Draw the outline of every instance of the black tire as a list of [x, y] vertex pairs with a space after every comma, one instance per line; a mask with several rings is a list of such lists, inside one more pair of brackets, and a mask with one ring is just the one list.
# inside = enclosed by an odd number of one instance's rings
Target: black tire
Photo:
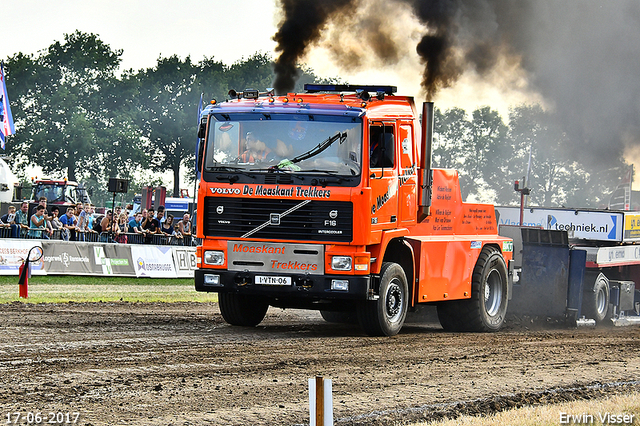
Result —
[[269, 305], [266, 303], [257, 299], [256, 297], [240, 295], [233, 293], [219, 293], [218, 296], [220, 312], [227, 323], [237, 326], [253, 327], [259, 324], [264, 318], [268, 309]]
[[326, 322], [340, 324], [354, 324], [358, 323], [358, 320], [356, 312], [348, 311], [331, 311], [321, 310], [320, 313], [322, 317]]
[[603, 324], [609, 315], [610, 293], [609, 282], [605, 275], [600, 273], [594, 278], [591, 274], [592, 281], [587, 274], [585, 277], [585, 289], [583, 293], [582, 314], [587, 318], [596, 320], [596, 324]]
[[446, 302], [441, 302], [438, 306], [438, 317], [443, 328], [448, 331], [489, 332], [495, 332], [501, 329], [504, 324], [507, 310], [508, 300], [507, 294], [508, 288], [507, 267], [501, 252], [495, 248], [487, 246], [482, 249], [473, 271], [471, 298], [469, 299]]
[[380, 288], [378, 300], [370, 300], [361, 302], [358, 306], [357, 313], [359, 323], [366, 333], [371, 336], [392, 336], [397, 334], [403, 326], [406, 317], [408, 306], [408, 298], [409, 294], [406, 276], [401, 266], [395, 263], [386, 262], [381, 266], [380, 277]]

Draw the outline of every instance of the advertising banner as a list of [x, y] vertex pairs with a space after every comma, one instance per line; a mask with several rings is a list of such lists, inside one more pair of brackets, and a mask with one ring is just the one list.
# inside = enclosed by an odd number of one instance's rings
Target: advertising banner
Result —
[[43, 247], [44, 253], [43, 257], [46, 271], [51, 274], [72, 275], [92, 275], [107, 276], [111, 275], [126, 276], [136, 276], [129, 246], [125, 245], [61, 242], [62, 241], [51, 242], [43, 241]]
[[135, 272], [136, 276], [141, 277], [168, 278], [176, 278], [177, 276], [173, 258], [173, 247], [169, 246], [155, 246], [131, 245], [131, 255], [135, 265]]
[[173, 247], [173, 255], [175, 266], [176, 273], [177, 277], [182, 278], [194, 278], [194, 272], [197, 267], [196, 262], [196, 251], [194, 247]]
[[[35, 246], [42, 248], [41, 240], [2, 239], [0, 245], [0, 275], [13, 275], [17, 276], [19, 268], [27, 256], [30, 249]], [[39, 260], [31, 263], [31, 270], [33, 275], [46, 275], [43, 260], [44, 256]]]
[[640, 215], [636, 212], [632, 213], [624, 212], [624, 220], [625, 224], [624, 231], [624, 242], [635, 242], [640, 241]]
[[0, 275], [18, 275], [18, 270], [32, 247], [40, 247], [44, 253], [41, 259], [31, 263], [32, 273], [38, 275], [115, 276], [167, 278], [193, 278], [196, 267], [195, 247], [131, 245], [125, 244], [53, 241], [9, 239], [0, 239]]
[[[525, 208], [523, 218], [524, 226], [538, 227], [543, 229], [567, 231], [570, 239], [580, 239], [618, 242], [622, 241], [624, 224], [621, 212], [612, 212], [585, 210], [541, 208]], [[496, 207], [498, 225], [519, 225], [520, 211], [518, 207]]]
[[43, 245], [44, 256], [43, 256], [45, 268], [48, 273], [57, 274], [82, 275], [94, 275], [94, 269], [92, 266], [92, 258], [89, 245], [85, 244], [78, 244], [59, 241], [52, 242], [44, 240]]
[[111, 275], [136, 277], [134, 262], [132, 261], [131, 246], [124, 244], [91, 244], [95, 263], [98, 269], [98, 272], [105, 276]]

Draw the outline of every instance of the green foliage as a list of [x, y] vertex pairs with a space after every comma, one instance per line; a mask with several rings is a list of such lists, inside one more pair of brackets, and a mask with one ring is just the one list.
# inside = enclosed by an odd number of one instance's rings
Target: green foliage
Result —
[[[36, 57], [18, 53], [7, 61], [8, 76], [11, 86], [12, 106], [19, 131], [9, 141], [8, 153], [22, 171], [29, 164], [39, 165], [47, 175], [78, 180], [94, 175], [102, 175], [111, 170], [123, 172], [132, 169], [131, 162], [123, 159], [136, 158], [136, 144], [122, 142], [137, 141], [136, 130], [124, 114], [117, 100], [121, 95], [115, 74], [120, 62], [121, 51], [114, 51], [94, 34], [86, 34], [77, 31], [65, 36], [64, 42], [56, 42]], [[119, 156], [110, 156], [115, 151]]]
[[[532, 190], [527, 205], [551, 207], [565, 206], [598, 208], [605, 206], [611, 193], [628, 167], [621, 159], [614, 169], [601, 170], [580, 163], [571, 150], [576, 144], [562, 129], [553, 116], [538, 105], [520, 105], [510, 109], [509, 124], [505, 124], [497, 112], [487, 107], [476, 109], [470, 117], [461, 109], [455, 108], [442, 112], [436, 108], [433, 159], [435, 167], [455, 168], [459, 171], [463, 198], [490, 202], [502, 205], [518, 204], [521, 196], [513, 190], [514, 180], [523, 180], [529, 170], [528, 187]], [[531, 151], [531, 163], [529, 167], [529, 155]]]

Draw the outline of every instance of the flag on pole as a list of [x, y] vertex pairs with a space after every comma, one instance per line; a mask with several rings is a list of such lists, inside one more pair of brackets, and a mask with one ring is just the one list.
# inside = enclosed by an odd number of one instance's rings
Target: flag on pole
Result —
[[[198, 138], [196, 143], [195, 154], [196, 161], [195, 165], [196, 169], [196, 181], [200, 179], [200, 171], [198, 168], [198, 159], [199, 149], [200, 139]], [[200, 124], [200, 116], [202, 111], [203, 105], [203, 94], [201, 93], [197, 114], [197, 123], [196, 132], [198, 132]]]
[[0, 79], [1, 83], [0, 104], [0, 119], [1, 123], [0, 138], [0, 147], [5, 150], [5, 140], [6, 136], [11, 135], [15, 133], [15, 128], [8, 99], [4, 71], [4, 65], [3, 61], [0, 65]]

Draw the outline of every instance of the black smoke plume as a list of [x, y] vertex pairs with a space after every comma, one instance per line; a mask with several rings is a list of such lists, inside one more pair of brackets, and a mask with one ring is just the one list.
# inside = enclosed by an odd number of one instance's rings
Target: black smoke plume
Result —
[[320, 38], [321, 32], [331, 15], [352, 6], [353, 0], [280, 0], [283, 16], [279, 29], [273, 38], [277, 43], [276, 51], [281, 53], [275, 63], [274, 69], [276, 76], [274, 83], [274, 88], [277, 94], [284, 94], [293, 90], [297, 76], [297, 62], [305, 52], [310, 43], [316, 41]]
[[[378, 58], [380, 66], [392, 66], [405, 56], [418, 54], [423, 65], [422, 86], [428, 100], [435, 100], [440, 89], [453, 86], [463, 74], [470, 73], [497, 85], [505, 84], [494, 79], [503, 74], [496, 72], [507, 63], [516, 65], [526, 78], [528, 90], [539, 93], [576, 145], [571, 148], [584, 162], [593, 159], [594, 166], [603, 167], [620, 159], [626, 148], [640, 149], [640, 0], [548, 0], [367, 0], [335, 1], [281, 0], [284, 16], [275, 38], [281, 53], [276, 64], [277, 84], [282, 90], [294, 87], [296, 62], [301, 59], [310, 45], [321, 42], [325, 34], [335, 34], [326, 38], [325, 43], [342, 69], [359, 69], [372, 56]], [[407, 49], [408, 36], [398, 37], [408, 22], [394, 22], [390, 7], [409, 11], [423, 27], [412, 52]], [[358, 42], [346, 45], [349, 36]]]

